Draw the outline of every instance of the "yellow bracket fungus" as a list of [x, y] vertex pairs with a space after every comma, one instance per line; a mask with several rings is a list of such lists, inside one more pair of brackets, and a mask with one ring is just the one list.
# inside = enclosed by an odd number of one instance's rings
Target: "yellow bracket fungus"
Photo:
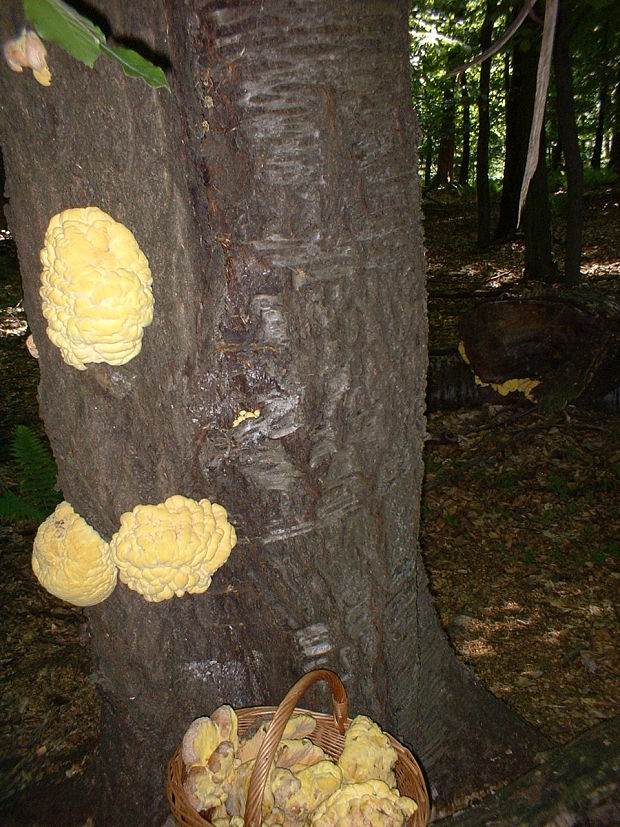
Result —
[[180, 495], [174, 495], [161, 504], [136, 506], [133, 510], [122, 515], [120, 529], [112, 538], [110, 546], [122, 582], [139, 593], [148, 601], [159, 601], [187, 593], [202, 593], [210, 586], [213, 572], [224, 564], [236, 542], [235, 529], [228, 523], [226, 510], [222, 506], [205, 499], [198, 502]]
[[[536, 400], [532, 395], [532, 391], [540, 384], [540, 380], [525, 377], [521, 378], [515, 378], [507, 380], [503, 383], [486, 382], [474, 373], [474, 379], [476, 384], [482, 387], [490, 387], [500, 395], [505, 396], [513, 392], [521, 392], [530, 401], [535, 402]], [[471, 364], [465, 350], [464, 342], [462, 340], [457, 348], [461, 357], [467, 364], [471, 366]]]
[[117, 581], [117, 570], [111, 556], [109, 546], [93, 528], [80, 516], [76, 513], [68, 502], [64, 501], [58, 505], [54, 512], [39, 527], [33, 544], [32, 565], [33, 571], [43, 587], [52, 594], [74, 605], [81, 606], [91, 606], [103, 601], [113, 592]]
[[513, 392], [521, 392], [530, 401], [535, 402], [536, 400], [532, 395], [532, 391], [540, 384], [540, 380], [528, 378], [515, 378], [507, 380], [503, 383], [487, 383], [482, 380], [475, 374], [475, 383], [481, 386], [489, 386], [503, 397]]
[[32, 68], [35, 79], [43, 86], [49, 86], [51, 82], [51, 73], [47, 65], [46, 58], [47, 53], [44, 45], [37, 34], [33, 31], [24, 28], [19, 35], [6, 41], [3, 45], [3, 51], [5, 59], [12, 71], [22, 73], [24, 67]]
[[123, 365], [139, 354], [142, 344], [143, 328], [151, 323], [153, 316], [152, 278], [148, 262], [130, 230], [97, 207], [67, 209], [54, 216], [49, 223], [40, 257], [43, 266], [40, 291], [43, 314], [47, 321], [47, 335], [60, 350], [65, 363], [83, 371], [88, 363], [106, 362], [112, 365]]
[[236, 427], [244, 421], [248, 419], [257, 418], [260, 416], [260, 409], [256, 409], [252, 411], [240, 410], [237, 416], [232, 423], [232, 427]]

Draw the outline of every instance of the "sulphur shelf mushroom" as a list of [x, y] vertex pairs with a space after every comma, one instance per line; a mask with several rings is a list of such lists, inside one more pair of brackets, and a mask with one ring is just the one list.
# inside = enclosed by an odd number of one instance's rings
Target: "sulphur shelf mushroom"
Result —
[[354, 783], [363, 781], [370, 778], [385, 781], [391, 788], [396, 785], [394, 770], [397, 760], [397, 754], [388, 737], [374, 721], [363, 715], [359, 715], [354, 718], [345, 735], [343, 750], [339, 758], [338, 762], [343, 774], [344, 783]]
[[383, 780], [371, 779], [363, 782], [345, 784], [330, 796], [311, 814], [310, 827], [357, 827], [362, 824], [371, 827], [403, 827], [417, 809], [417, 803], [406, 796], [401, 796], [396, 788], [390, 788]]
[[41, 585], [52, 594], [71, 604], [79, 606], [90, 606], [101, 602], [107, 598], [115, 588], [117, 580], [117, 569], [113, 562], [108, 545], [101, 537], [72, 507], [68, 502], [63, 501], [39, 527], [33, 545], [32, 568]]
[[148, 601], [159, 601], [187, 593], [200, 593], [206, 591], [211, 583], [212, 573], [225, 563], [236, 542], [235, 530], [228, 521], [226, 511], [222, 506], [205, 499], [197, 501], [175, 494], [163, 503], [155, 505], [138, 505], [133, 510], [122, 515], [120, 528], [111, 541], [111, 551], [122, 582], [139, 593]]
[[124, 365], [141, 351], [143, 329], [151, 323], [153, 316], [152, 278], [148, 262], [130, 230], [97, 207], [67, 209], [54, 216], [49, 222], [40, 256], [42, 266], [40, 294], [42, 299], [42, 312], [47, 321], [47, 336], [60, 350], [65, 363], [83, 371], [89, 363], [107, 362], [112, 365]]

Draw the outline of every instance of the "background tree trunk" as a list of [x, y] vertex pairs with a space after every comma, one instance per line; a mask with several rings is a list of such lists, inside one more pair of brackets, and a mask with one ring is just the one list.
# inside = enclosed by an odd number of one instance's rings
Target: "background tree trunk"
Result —
[[608, 79], [606, 74], [601, 81], [599, 89], [598, 104], [597, 123], [595, 137], [590, 164], [591, 168], [596, 169], [600, 169], [601, 165], [602, 154], [604, 133], [608, 102]]
[[424, 186], [425, 188], [430, 186], [432, 178], [432, 162], [433, 144], [431, 136], [426, 137], [425, 153], [424, 176]]
[[469, 178], [470, 152], [470, 108], [466, 74], [464, 71], [460, 77], [461, 100], [462, 110], [462, 152], [459, 170], [458, 182], [460, 186], [467, 186]]
[[524, 279], [545, 282], [553, 282], [557, 280], [557, 270], [552, 251], [551, 217], [546, 166], [546, 148], [545, 133], [543, 128], [540, 140], [538, 163], [530, 184], [522, 216], [522, 224], [524, 232]]
[[[484, 246], [488, 245], [490, 241], [491, 208], [490, 201], [489, 176], [489, 158], [488, 154], [490, 133], [490, 106], [489, 102], [491, 65], [492, 57], [481, 64], [478, 97], [478, 134], [476, 152], [476, 182], [478, 225], [477, 232], [477, 241], [479, 245]], [[485, 15], [480, 35], [480, 53], [484, 52], [491, 44], [495, 15], [496, 5], [494, 0], [487, 0]]]
[[443, 96], [442, 115], [440, 134], [440, 139], [438, 151], [437, 170], [432, 180], [432, 186], [436, 187], [445, 185], [452, 182], [454, 174], [455, 132], [455, 77], [446, 79]]
[[583, 178], [583, 163], [581, 159], [575, 112], [570, 50], [570, 12], [568, 4], [564, 2], [559, 5], [553, 56], [557, 104], [557, 114], [559, 137], [563, 150], [567, 183], [567, 207], [564, 282], [571, 285], [578, 284], [582, 278], [580, 269], [582, 245], [584, 183]]
[[598, 99], [597, 126], [596, 124], [595, 138], [590, 163], [591, 168], [600, 169], [601, 165], [602, 153], [609, 98], [609, 91], [611, 82], [608, 47], [610, 23], [608, 18], [603, 25], [601, 44], [601, 55], [599, 63], [600, 79]]
[[612, 138], [608, 164], [608, 168], [620, 174], [620, 69], [618, 72], [614, 94], [612, 129]]
[[[503, 179], [498, 221], [495, 232], [495, 238], [502, 240], [512, 237], [517, 230], [518, 206], [527, 152], [534, 101], [539, 50], [540, 33], [538, 25], [528, 17], [512, 40], [512, 70], [507, 101], [506, 122], [506, 140]], [[520, 9], [522, 3], [517, 3], [516, 10]]]
[[[539, 25], [528, 18], [513, 38], [512, 67], [507, 113], [506, 146], [504, 169], [499, 215], [495, 236], [498, 240], [505, 240], [513, 236], [517, 229], [518, 206], [526, 159], [533, 113], [539, 52]], [[543, 128], [539, 151], [538, 164], [530, 185], [522, 216], [522, 224], [525, 237], [524, 278], [529, 280], [552, 281], [556, 279], [557, 273], [552, 254], [551, 237], [551, 216], [548, 195], [545, 156], [545, 137]]]
[[[165, 819], [164, 774], [167, 760], [189, 722], [223, 702], [239, 705], [277, 702], [301, 672], [321, 664], [337, 670], [347, 685], [353, 712], [364, 712], [414, 746], [430, 777], [434, 794], [445, 804], [529, 764], [541, 738], [480, 686], [453, 655], [439, 626], [417, 546], [426, 359], [424, 272], [416, 159], [417, 129], [411, 108], [406, 3], [256, 2], [101, 2], [97, 4], [116, 39], [141, 42], [170, 61], [173, 94], [149, 89], [100, 59], [91, 71], [48, 44], [53, 86], [45, 90], [26, 74], [0, 73], [1, 124], [10, 202], [7, 214], [20, 256], [27, 316], [40, 353], [42, 414], [56, 458], [63, 495], [107, 540], [118, 527], [120, 515], [140, 503], [158, 503], [175, 492], [224, 504], [238, 533], [239, 544], [206, 593], [150, 604], [120, 583], [110, 599], [88, 610], [103, 710], [100, 751], [98, 824], [154, 826]], [[138, 357], [124, 366], [92, 365], [83, 373], [65, 365], [47, 338], [38, 295], [40, 247], [49, 218], [62, 209], [96, 204], [130, 228], [149, 259], [154, 278], [155, 316]], [[21, 2], [0, 7], [2, 39], [21, 29]], [[239, 410], [257, 408], [261, 416], [232, 427]]]

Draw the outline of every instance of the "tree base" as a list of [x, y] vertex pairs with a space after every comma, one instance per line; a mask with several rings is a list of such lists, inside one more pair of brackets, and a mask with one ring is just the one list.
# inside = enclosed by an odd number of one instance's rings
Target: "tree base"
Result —
[[446, 827], [512, 827], [525, 824], [529, 827], [593, 825], [597, 827], [613, 827], [620, 823], [620, 715], [587, 731], [571, 742], [545, 755], [542, 763], [496, 793], [489, 794], [478, 805], [435, 823]]

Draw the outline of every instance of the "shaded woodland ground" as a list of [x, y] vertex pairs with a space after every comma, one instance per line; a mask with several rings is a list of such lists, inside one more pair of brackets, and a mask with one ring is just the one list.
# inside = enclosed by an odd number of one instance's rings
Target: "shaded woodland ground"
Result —
[[[423, 508], [422, 544], [439, 614], [453, 644], [479, 680], [560, 745], [620, 711], [620, 618], [618, 611], [620, 512], [620, 412], [578, 407], [544, 418], [529, 403], [500, 400], [453, 410], [433, 410], [429, 416]], [[37, 585], [29, 565], [34, 527], [0, 526], [2, 565], [0, 604], [4, 634], [0, 648], [3, 682], [0, 716], [0, 825], [88, 825], [89, 772], [97, 743], [97, 678], [88, 657], [88, 627], [83, 613], [50, 596]], [[459, 314], [482, 296], [519, 280], [523, 254], [519, 240], [481, 253], [475, 247], [474, 201], [446, 196], [425, 203], [431, 348], [448, 351], [456, 346], [456, 324]], [[26, 328], [12, 242], [0, 242], [0, 490], [15, 483], [7, 449], [15, 424], [24, 423], [41, 432], [36, 403], [37, 364], [25, 350]], [[583, 270], [587, 283], [617, 296], [620, 273], [620, 190], [605, 184], [587, 194]], [[564, 195], [553, 196], [559, 258]]]

